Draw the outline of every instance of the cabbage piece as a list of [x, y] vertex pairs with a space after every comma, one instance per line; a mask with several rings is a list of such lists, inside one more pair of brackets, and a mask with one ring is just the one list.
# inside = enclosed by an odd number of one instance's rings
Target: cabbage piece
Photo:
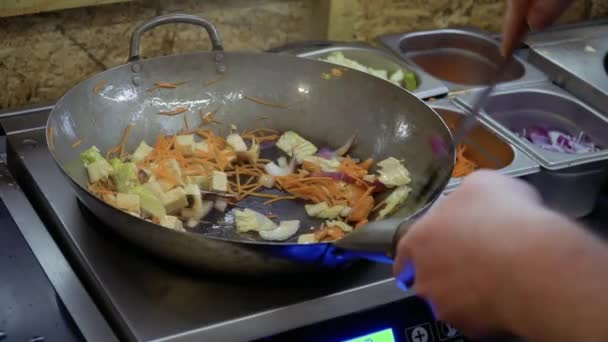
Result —
[[175, 216], [171, 216], [167, 215], [160, 218], [160, 225], [167, 228], [174, 230], [185, 232], [185, 230], [183, 226], [183, 223]]
[[377, 220], [380, 220], [394, 212], [400, 205], [404, 203], [408, 196], [411, 190], [408, 186], [400, 186], [392, 191], [390, 195], [386, 199], [384, 208], [379, 212]]
[[407, 90], [412, 91], [416, 90], [418, 87], [418, 81], [416, 76], [413, 72], [407, 71], [405, 74], [402, 84]]
[[382, 161], [377, 164], [380, 169], [378, 170], [379, 175], [378, 180], [383, 184], [388, 187], [395, 187], [402, 186], [407, 184], [411, 181], [409, 172], [403, 165], [400, 161], [393, 157], [390, 157]]
[[298, 163], [302, 163], [303, 159], [306, 157], [314, 155], [318, 150], [316, 146], [307, 140], [303, 138], [296, 133], [292, 131], [288, 131], [283, 134], [279, 139], [276, 144], [276, 146], [288, 155], [296, 159]]
[[341, 216], [347, 216], [350, 214], [351, 208], [344, 206], [339, 205], [330, 207], [327, 202], [321, 202], [316, 204], [306, 204], [305, 209], [307, 213], [310, 217], [313, 217], [325, 219], [333, 219], [337, 218]]
[[385, 80], [388, 80], [388, 72], [385, 70], [379, 70], [371, 68], [368, 68], [367, 72], [372, 75]]
[[163, 218], [166, 214], [166, 211], [162, 201], [149, 189], [143, 186], [137, 186], [132, 189], [128, 192], [138, 195], [140, 199], [140, 203], [141, 211], [159, 219]]
[[323, 211], [328, 209], [329, 207], [327, 203], [328, 202], [319, 202], [321, 203], [313, 204], [305, 204], [305, 209], [309, 217], [316, 217]]
[[87, 170], [89, 181], [93, 183], [103, 179], [107, 179], [111, 175], [114, 170], [110, 164], [101, 154], [99, 150], [96, 146], [92, 146], [92, 147], [84, 151], [80, 155], [80, 159]]
[[298, 237], [298, 239], [297, 243], [300, 244], [309, 244], [316, 243], [318, 242], [316, 238], [314, 233], [310, 233], [308, 234], [303, 234]]
[[105, 158], [101, 155], [100, 150], [95, 146], [93, 146], [88, 149], [84, 151], [80, 154], [80, 159], [85, 167], [97, 161], [104, 160], [105, 162]]
[[329, 220], [331, 221], [326, 221], [326, 226], [329, 227], [336, 227], [340, 228], [343, 232], [351, 232], [353, 231], [353, 227], [346, 223], [342, 221], [334, 220]]
[[264, 215], [250, 209], [246, 209], [242, 210], [234, 210], [236, 228], [238, 232], [261, 231], [266, 231], [273, 230], [277, 228], [277, 226], [274, 222]]
[[[354, 60], [345, 57], [343, 53], [338, 51], [331, 54], [325, 58], [321, 58], [320, 60], [364, 72], [388, 81], [392, 83], [405, 88], [411, 91], [415, 90], [417, 87], [417, 82], [416, 75], [407, 69], [399, 69], [397, 70], [389, 76], [387, 70], [375, 69], [364, 65]], [[332, 76], [328, 74], [328, 80]]]
[[139, 181], [137, 175], [137, 169], [134, 163], [129, 162], [125, 163], [121, 161], [117, 158], [114, 158], [109, 162], [113, 169], [111, 176], [110, 176], [118, 192], [126, 193], [135, 186], [139, 185]]
[[338, 51], [338, 52], [331, 53], [328, 57], [324, 59], [320, 59], [320, 60], [334, 64], [340, 65], [346, 67], [360, 71], [367, 72], [368, 68], [362, 64], [354, 60], [346, 58], [342, 52]]
[[272, 241], [284, 241], [296, 234], [299, 228], [300, 224], [300, 220], [293, 220], [291, 221], [281, 221], [276, 229], [270, 230], [259, 230], [260, 237], [265, 240]]
[[391, 75], [389, 79], [389, 81], [397, 85], [401, 86], [401, 82], [404, 80], [405, 76], [405, 74], [403, 70], [401, 69], [399, 69]]
[[91, 163], [86, 166], [87, 171], [89, 180], [89, 182], [93, 183], [103, 179], [107, 179], [112, 173], [114, 169], [112, 167], [105, 159], [101, 159], [95, 161]]
[[116, 207], [122, 210], [135, 215], [139, 217], [140, 215], [140, 199], [138, 195], [135, 194], [119, 193], [115, 195], [115, 201], [114, 203]]

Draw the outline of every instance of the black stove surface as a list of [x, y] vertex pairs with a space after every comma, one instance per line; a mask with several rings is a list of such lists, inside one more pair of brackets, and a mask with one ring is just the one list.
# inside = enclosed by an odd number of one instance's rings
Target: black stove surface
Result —
[[[194, 273], [154, 258], [117, 237], [80, 206], [68, 182], [61, 173], [45, 147], [45, 130], [34, 130], [9, 136], [8, 160], [11, 170], [49, 227], [79, 268], [79, 272], [122, 339], [151, 340], [201, 333], [235, 320], [243, 321], [244, 336], [251, 331], [251, 338], [258, 337], [245, 322], [251, 319], [264, 319], [269, 326], [259, 322], [254, 325], [266, 334], [279, 332], [324, 319], [321, 315], [311, 312], [301, 317], [294, 317], [304, 309], [292, 307], [304, 303], [320, 307], [313, 301], [333, 302], [333, 306], [320, 311], [330, 317], [384, 304], [407, 296], [392, 285], [390, 266], [363, 262], [346, 271], [311, 275], [288, 279], [277, 279], [226, 278]], [[362, 291], [353, 302], [342, 304], [337, 298], [351, 291]], [[282, 323], [279, 309], [292, 316]], [[192, 335], [197, 336], [230, 336], [230, 332], [223, 329], [222, 335]]]
[[[68, 182], [53, 161], [45, 145], [44, 119], [49, 111], [28, 112], [28, 122], [36, 123], [23, 130], [22, 118], [1, 123], [9, 128], [8, 147], [9, 167], [52, 233], [72, 262], [82, 280], [121, 339], [136, 340], [204, 340], [217, 341], [252, 340], [274, 335], [339, 317], [411, 299], [412, 292], [405, 293], [394, 287], [389, 266], [363, 262], [346, 271], [333, 273], [316, 274], [294, 278], [229, 278], [192, 272], [156, 259], [118, 238], [89, 213], [81, 208]], [[606, 220], [604, 205], [588, 219], [587, 223], [600, 229]]]
[[0, 199], [0, 341], [27, 341], [37, 338], [42, 338], [47, 341], [81, 341], [82, 338], [70, 315], [66, 312], [61, 301], [20, 232], [3, 202]]

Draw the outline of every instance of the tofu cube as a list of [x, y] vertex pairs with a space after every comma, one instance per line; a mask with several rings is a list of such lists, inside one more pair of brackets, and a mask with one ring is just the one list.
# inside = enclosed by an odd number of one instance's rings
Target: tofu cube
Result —
[[209, 146], [207, 141], [199, 141], [201, 142], [196, 142], [194, 145], [194, 149], [198, 151], [207, 152], [209, 152]]
[[179, 231], [185, 231], [183, 224], [179, 218], [175, 216], [166, 215], [160, 219], [160, 225], [167, 228]]
[[154, 195], [160, 199], [162, 199], [164, 196], [165, 191], [162, 186], [160, 182], [155, 180], [150, 180], [142, 186], [146, 188], [151, 191]]
[[181, 182], [182, 179], [182, 175], [181, 168], [177, 160], [173, 159], [169, 159], [168, 161], [168, 165], [174, 175], [177, 179], [177, 180]]
[[194, 184], [198, 185], [200, 189], [209, 190], [210, 190], [211, 182], [211, 177], [207, 176], [188, 176], [186, 180], [188, 184]]
[[143, 161], [153, 150], [154, 149], [150, 146], [144, 141], [142, 141], [131, 156], [131, 160], [135, 162]]
[[234, 150], [236, 152], [245, 152], [247, 151], [247, 147], [244, 141], [240, 135], [235, 133], [234, 133], [227, 135], [226, 141]]
[[188, 208], [202, 208], [202, 198], [201, 191], [198, 185], [194, 184], [189, 184], [184, 187], [185, 194], [186, 193], [188, 204]]
[[217, 171], [213, 171], [212, 176], [211, 186], [211, 190], [217, 192], [227, 192], [228, 190], [228, 183], [227, 176], [225, 173]]
[[98, 181], [104, 179], [108, 178], [113, 171], [112, 167], [105, 159], [101, 159], [91, 163], [86, 167], [88, 174], [90, 183], [93, 183]]
[[187, 156], [191, 156], [194, 152], [195, 144], [194, 134], [189, 134], [191, 135], [178, 135], [176, 138], [175, 149], [179, 151], [183, 154]]
[[139, 196], [135, 194], [121, 193], [117, 193], [115, 197], [115, 202], [116, 207], [124, 211], [135, 214], [138, 216], [140, 215], [140, 200]]
[[167, 213], [170, 214], [179, 212], [182, 209], [188, 206], [188, 203], [186, 193], [182, 187], [177, 187], [167, 192], [166, 192], [162, 199], [163, 204]]
[[158, 179], [157, 181], [160, 186], [163, 193], [168, 191], [176, 187], [176, 185], [169, 181], [165, 179]]

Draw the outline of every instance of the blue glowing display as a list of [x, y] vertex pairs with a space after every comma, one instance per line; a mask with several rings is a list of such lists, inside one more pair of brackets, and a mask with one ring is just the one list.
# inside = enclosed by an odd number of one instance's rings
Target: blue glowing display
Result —
[[394, 336], [393, 329], [389, 328], [362, 336], [347, 340], [342, 342], [395, 342], [395, 338]]

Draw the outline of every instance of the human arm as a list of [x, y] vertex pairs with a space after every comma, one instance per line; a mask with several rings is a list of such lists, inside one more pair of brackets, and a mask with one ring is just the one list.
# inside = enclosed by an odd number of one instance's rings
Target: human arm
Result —
[[468, 176], [460, 186], [419, 221], [398, 244], [395, 273], [399, 277], [407, 261], [411, 261], [416, 268], [416, 290], [418, 294], [429, 299], [440, 319], [448, 321], [473, 336], [496, 332], [509, 332], [536, 341], [604, 341], [608, 340], [608, 327], [604, 324], [608, 307], [608, 248], [604, 243], [569, 220], [543, 207], [538, 194], [526, 184], [488, 171], [481, 171]]

